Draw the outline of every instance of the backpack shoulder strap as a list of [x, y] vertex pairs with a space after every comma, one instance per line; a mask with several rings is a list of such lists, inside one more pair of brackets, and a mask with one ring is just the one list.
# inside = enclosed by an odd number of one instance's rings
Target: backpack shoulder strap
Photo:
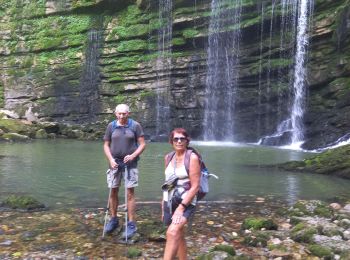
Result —
[[191, 149], [187, 149], [185, 154], [184, 163], [187, 174], [188, 175], [189, 175], [190, 163], [190, 159], [192, 152], [195, 152]]
[[173, 151], [171, 152], [166, 155], [166, 158], [165, 167], [167, 167], [171, 161], [175, 154], [175, 151]]
[[185, 160], [184, 162], [187, 173], [189, 174], [190, 157], [192, 152], [196, 154], [197, 155], [199, 159], [200, 167], [201, 170], [206, 168], [206, 167], [199, 152], [193, 148], [192, 147], [188, 147], [188, 151], [187, 149], [185, 156]]
[[112, 122], [112, 132], [114, 132], [114, 131], [117, 127], [117, 122], [118, 121], [114, 120]]
[[[136, 144], [137, 142], [136, 129], [136, 125], [134, 120], [130, 118], [128, 118], [127, 126], [134, 134]], [[117, 120], [113, 120], [112, 123], [112, 133], [118, 128], [119, 128], [121, 127], [117, 125]]]

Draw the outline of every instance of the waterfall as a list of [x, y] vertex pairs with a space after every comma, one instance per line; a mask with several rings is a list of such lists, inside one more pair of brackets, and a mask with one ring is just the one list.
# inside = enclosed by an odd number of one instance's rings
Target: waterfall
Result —
[[[204, 131], [204, 140], [208, 141], [217, 140], [234, 141], [234, 117], [235, 97], [237, 85], [240, 43], [240, 22], [242, 7], [241, 0], [233, 0], [229, 1], [229, 5], [224, 5], [228, 1], [218, 0], [212, 0], [211, 5], [211, 15], [209, 29], [207, 55], [206, 97], [206, 101], [205, 108], [203, 125]], [[232, 30], [227, 32], [223, 32], [223, 28], [234, 25]]]
[[[288, 59], [293, 58], [294, 62], [294, 66], [288, 66], [291, 72], [287, 78], [289, 82], [285, 83], [284, 80], [283, 71], [279, 70], [278, 75], [279, 80], [278, 85], [284, 85], [288, 84], [291, 90], [287, 100], [285, 102], [288, 107], [287, 115], [280, 119], [276, 131], [272, 134], [264, 137], [259, 140], [258, 144], [278, 145], [287, 144], [295, 148], [300, 148], [304, 138], [303, 120], [306, 94], [306, 76], [307, 72], [306, 67], [308, 44], [309, 44], [308, 33], [309, 26], [312, 15], [313, 4], [313, 0], [281, 0], [280, 4], [281, 8], [280, 51], [280, 59]], [[278, 96], [278, 114], [282, 114], [283, 98]], [[290, 47], [290, 42], [295, 43]]]
[[322, 152], [326, 150], [332, 149], [346, 145], [349, 145], [350, 143], [350, 133], [348, 133], [343, 136], [339, 138], [335, 141], [331, 143], [325, 147], [314, 150], [316, 152]]
[[166, 0], [162, 1], [159, 1], [159, 22], [161, 25], [158, 31], [158, 56], [156, 62], [157, 80], [156, 103], [156, 138], [159, 138], [161, 136], [167, 136], [170, 126], [169, 127], [170, 117], [169, 95], [169, 91], [171, 84], [171, 58], [172, 50], [171, 46], [172, 34], [172, 0]]
[[300, 147], [303, 142], [304, 138], [303, 120], [305, 103], [306, 83], [306, 69], [307, 49], [309, 41], [308, 36], [308, 29], [310, 13], [311, 0], [299, 0], [299, 7], [297, 31], [297, 43], [295, 59], [294, 78], [293, 88], [294, 92], [294, 97], [291, 114], [292, 134], [292, 138], [291, 145], [294, 146]]
[[81, 114], [86, 114], [87, 118], [81, 118], [82, 120], [91, 119], [95, 116], [96, 111], [98, 111], [99, 99], [98, 86], [100, 82], [100, 73], [98, 67], [98, 62], [100, 54], [100, 49], [102, 41], [102, 30], [91, 29], [88, 33], [87, 38], [87, 44], [85, 56], [85, 62], [83, 70], [82, 75], [79, 92], [79, 102], [77, 102], [79, 105], [79, 109]]

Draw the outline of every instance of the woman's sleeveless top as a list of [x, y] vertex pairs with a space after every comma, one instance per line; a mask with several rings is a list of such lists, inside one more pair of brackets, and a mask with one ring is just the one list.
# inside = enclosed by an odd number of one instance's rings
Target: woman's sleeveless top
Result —
[[[165, 170], [165, 177], [166, 181], [172, 176], [175, 174], [179, 179], [178, 179], [176, 188], [170, 191], [164, 191], [163, 194], [163, 200], [165, 201], [169, 201], [169, 199], [173, 196], [175, 189], [182, 189], [183, 184], [184, 184], [190, 181], [189, 177], [188, 175], [184, 164], [174, 170], [174, 163], [171, 161]], [[195, 205], [197, 198], [196, 200], [196, 195], [191, 202], [191, 204]], [[181, 194], [183, 195], [180, 197], [184, 198], [184, 197], [187, 193], [187, 191]]]

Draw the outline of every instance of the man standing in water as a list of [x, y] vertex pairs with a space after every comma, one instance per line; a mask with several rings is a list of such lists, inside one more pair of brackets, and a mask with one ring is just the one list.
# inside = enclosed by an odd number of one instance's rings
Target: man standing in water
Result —
[[138, 174], [137, 163], [139, 156], [144, 150], [146, 145], [143, 130], [139, 123], [129, 118], [129, 107], [125, 104], [119, 104], [115, 109], [116, 120], [108, 124], [104, 137], [104, 153], [108, 160], [109, 164], [109, 172], [107, 175], [107, 182], [110, 189], [110, 195], [109, 200], [111, 219], [107, 224], [104, 231], [107, 233], [111, 233], [118, 227], [119, 223], [117, 216], [117, 210], [119, 202], [118, 197], [118, 193], [123, 173], [126, 165], [128, 173], [126, 178], [127, 198], [127, 211], [129, 219], [127, 225], [127, 235], [124, 231], [123, 237], [131, 238], [136, 232], [135, 211], [135, 200], [134, 187], [138, 186]]

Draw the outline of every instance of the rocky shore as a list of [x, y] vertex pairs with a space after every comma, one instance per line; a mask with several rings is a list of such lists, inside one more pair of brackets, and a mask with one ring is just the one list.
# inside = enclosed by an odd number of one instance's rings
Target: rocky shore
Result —
[[[237, 201], [232, 203], [216, 202], [205, 202], [200, 204], [193, 220], [187, 231], [187, 240], [190, 259], [345, 259], [350, 259], [350, 204], [345, 201], [330, 204], [319, 201], [299, 201], [292, 206], [284, 205], [279, 201], [253, 197], [251, 201]], [[114, 234], [101, 238], [105, 209], [101, 208], [51, 209], [36, 211], [23, 211], [3, 209], [0, 213], [0, 259], [161, 259], [165, 242], [165, 229], [160, 220], [160, 206], [155, 203], [139, 203], [137, 209], [138, 234], [126, 245], [120, 238], [122, 227], [118, 228]], [[124, 217], [122, 211], [120, 217], [122, 224]]]

